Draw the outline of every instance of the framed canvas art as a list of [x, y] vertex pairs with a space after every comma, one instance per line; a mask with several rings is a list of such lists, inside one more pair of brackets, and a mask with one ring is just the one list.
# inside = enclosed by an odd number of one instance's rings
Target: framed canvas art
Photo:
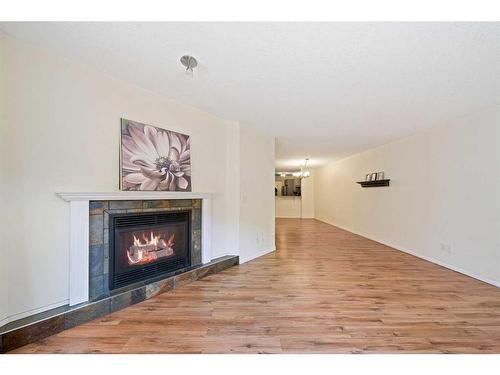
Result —
[[120, 189], [128, 191], [191, 191], [190, 137], [187, 135], [134, 121], [121, 118], [120, 176]]

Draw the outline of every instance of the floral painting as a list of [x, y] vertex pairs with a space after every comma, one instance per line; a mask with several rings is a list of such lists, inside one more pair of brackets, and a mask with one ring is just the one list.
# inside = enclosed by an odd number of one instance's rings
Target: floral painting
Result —
[[122, 119], [121, 126], [121, 190], [162, 191], [191, 191], [190, 137], [184, 134], [133, 121]]

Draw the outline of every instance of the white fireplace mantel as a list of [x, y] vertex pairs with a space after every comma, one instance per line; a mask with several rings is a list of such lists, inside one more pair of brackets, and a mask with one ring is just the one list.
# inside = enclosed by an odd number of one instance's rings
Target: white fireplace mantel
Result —
[[112, 192], [57, 192], [57, 195], [64, 200], [69, 202], [73, 201], [110, 200], [152, 200], [175, 199], [211, 199], [215, 197], [214, 193], [181, 192], [140, 191], [116, 191]]
[[153, 191], [149, 192], [135, 191], [114, 191], [112, 192], [57, 192], [56, 194], [65, 201], [69, 202], [70, 216], [70, 233], [69, 282], [69, 302], [71, 306], [89, 301], [89, 202], [103, 200], [162, 200], [185, 199], [202, 199], [202, 241], [201, 250], [203, 263], [209, 263], [212, 259], [212, 199], [216, 197], [214, 193], [180, 192], [161, 192]]

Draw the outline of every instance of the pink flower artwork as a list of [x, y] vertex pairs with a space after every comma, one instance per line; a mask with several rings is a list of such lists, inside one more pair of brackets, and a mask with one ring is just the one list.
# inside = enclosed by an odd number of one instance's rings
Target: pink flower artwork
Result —
[[128, 120], [122, 118], [121, 129], [121, 189], [131, 191], [137, 190], [146, 191], [191, 191], [190, 137], [184, 134]]

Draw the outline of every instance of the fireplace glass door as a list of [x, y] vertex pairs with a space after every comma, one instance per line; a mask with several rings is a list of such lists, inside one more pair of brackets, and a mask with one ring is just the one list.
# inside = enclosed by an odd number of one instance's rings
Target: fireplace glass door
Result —
[[110, 264], [110, 289], [124, 286], [139, 281], [152, 278], [190, 265], [190, 211], [160, 212], [156, 213], [115, 215], [110, 217], [112, 228], [110, 234], [113, 238], [110, 242], [110, 252], [112, 260]]

